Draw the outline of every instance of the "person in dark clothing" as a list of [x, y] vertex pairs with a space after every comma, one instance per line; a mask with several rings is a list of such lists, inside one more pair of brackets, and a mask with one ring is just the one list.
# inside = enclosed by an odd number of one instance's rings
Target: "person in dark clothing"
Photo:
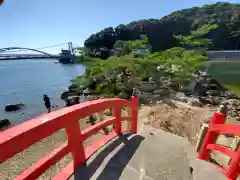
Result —
[[51, 104], [50, 100], [48, 96], [44, 94], [43, 97], [45, 104], [46, 109], [47, 107], [48, 113], [51, 112]]

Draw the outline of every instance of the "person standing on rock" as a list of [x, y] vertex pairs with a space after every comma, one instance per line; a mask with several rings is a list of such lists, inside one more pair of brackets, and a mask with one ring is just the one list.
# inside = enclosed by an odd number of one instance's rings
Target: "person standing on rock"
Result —
[[50, 100], [48, 96], [44, 94], [43, 97], [43, 99], [45, 103], [45, 107], [47, 108], [49, 114], [51, 111], [51, 104]]

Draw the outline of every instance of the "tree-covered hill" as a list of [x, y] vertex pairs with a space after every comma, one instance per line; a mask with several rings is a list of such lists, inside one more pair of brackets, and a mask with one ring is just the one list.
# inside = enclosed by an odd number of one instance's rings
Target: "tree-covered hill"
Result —
[[110, 51], [117, 40], [132, 40], [139, 39], [141, 35], [146, 35], [152, 47], [152, 50], [155, 51], [164, 50], [178, 45], [176, 39], [172, 36], [175, 34], [189, 34], [190, 30], [194, 29], [204, 24], [217, 24], [218, 26], [217, 30], [213, 32], [208, 35], [213, 41], [211, 49], [215, 50], [219, 50], [226, 49], [224, 50], [240, 49], [240, 4], [236, 4], [224, 3], [223, 2], [210, 5], [205, 5], [201, 7], [195, 7], [174, 12], [171, 14], [160, 19], [152, 19], [135, 21], [125, 25], [122, 24], [114, 28], [113, 27], [109, 27], [95, 34], [92, 34], [85, 42], [85, 47], [96, 55], [96, 54], [100, 55], [108, 56]]

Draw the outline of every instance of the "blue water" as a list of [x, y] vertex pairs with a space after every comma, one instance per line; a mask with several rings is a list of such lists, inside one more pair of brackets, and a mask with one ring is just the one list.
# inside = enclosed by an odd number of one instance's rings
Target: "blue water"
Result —
[[[13, 124], [18, 124], [26, 120], [30, 119], [39, 115], [47, 112], [45, 108], [44, 103], [42, 98], [42, 94], [46, 94], [50, 97], [52, 105], [63, 106], [64, 102], [60, 98], [61, 93], [67, 89], [70, 84], [70, 80], [77, 76], [84, 74], [85, 69], [83, 65], [71, 65], [55, 64], [56, 60], [16, 60], [14, 61], [0, 61], [0, 119], [10, 119]], [[18, 103], [24, 103], [25, 107], [19, 111], [11, 112], [4, 112], [5, 105], [10, 104], [16, 104]]]

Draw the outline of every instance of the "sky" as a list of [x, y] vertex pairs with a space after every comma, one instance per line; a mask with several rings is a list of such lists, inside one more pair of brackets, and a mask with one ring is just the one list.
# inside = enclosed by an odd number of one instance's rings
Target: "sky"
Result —
[[[0, 48], [13, 47], [41, 48], [64, 43], [71, 42], [75, 45], [83, 46], [84, 42], [90, 35], [110, 26], [115, 27], [120, 24], [125, 24], [135, 20], [154, 18], [160, 18], [174, 11], [185, 8], [190, 8], [194, 6], [200, 6], [217, 2], [216, 0], [136, 0], [6, 0], [0, 7]], [[66, 44], [61, 46], [52, 48], [44, 49], [44, 51], [51, 53], [59, 53], [62, 48], [67, 48]], [[240, 3], [240, 0], [225, 0], [224, 2]]]

